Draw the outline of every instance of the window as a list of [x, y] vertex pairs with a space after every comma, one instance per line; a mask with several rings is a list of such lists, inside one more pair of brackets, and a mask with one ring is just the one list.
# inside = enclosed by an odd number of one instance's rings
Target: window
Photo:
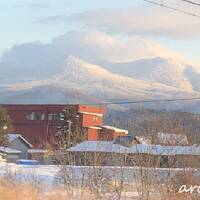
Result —
[[33, 112], [29, 114], [25, 117], [29, 120], [39, 121], [44, 120], [44, 114], [40, 113]]
[[93, 122], [97, 122], [98, 121], [98, 117], [94, 116], [93, 118]]
[[60, 114], [58, 113], [52, 113], [48, 115], [48, 120], [53, 121], [59, 121], [60, 119]]

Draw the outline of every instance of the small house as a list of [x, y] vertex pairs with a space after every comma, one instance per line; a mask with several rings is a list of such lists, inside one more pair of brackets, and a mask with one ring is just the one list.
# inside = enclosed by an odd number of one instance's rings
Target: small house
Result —
[[21, 153], [19, 159], [27, 159], [28, 157], [28, 149], [29, 149], [33, 147], [22, 135], [18, 134], [7, 134], [8, 140], [8, 144], [9, 142], [8, 146], [9, 148], [19, 150]]
[[138, 166], [158, 168], [160, 167], [165, 168], [200, 168], [200, 146], [173, 146], [145, 144], [137, 144], [130, 146], [124, 146], [120, 144], [115, 143], [111, 141], [85, 141], [74, 146], [68, 149], [66, 154], [69, 160], [69, 164], [74, 163], [77, 165], [83, 165], [118, 166]]
[[4, 147], [0, 146], [0, 153], [3, 154], [3, 158], [6, 159], [7, 162], [16, 162], [19, 158], [20, 160], [21, 151], [19, 150], [13, 149], [8, 147]]

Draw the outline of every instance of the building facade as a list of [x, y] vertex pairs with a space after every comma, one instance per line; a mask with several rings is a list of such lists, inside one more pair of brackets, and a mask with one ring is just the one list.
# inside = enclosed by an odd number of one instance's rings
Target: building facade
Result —
[[179, 168], [186, 169], [191, 168], [198, 169], [200, 166], [200, 146], [166, 146], [156, 145], [138, 144], [134, 144], [130, 146], [124, 146], [115, 142], [111, 141], [85, 141], [68, 149], [63, 156], [68, 159], [68, 165], [73, 164], [83, 166], [132, 166], [146, 167], [157, 168]]
[[14, 131], [16, 133], [20, 134], [28, 140], [32, 144], [36, 145], [48, 140], [51, 137], [55, 135], [57, 131], [59, 126], [61, 126], [63, 122], [60, 118], [60, 113], [69, 106], [73, 106], [79, 116], [81, 127], [98, 126], [103, 126], [103, 116], [105, 112], [103, 108], [81, 105], [0, 105], [5, 108], [6, 108], [9, 115], [11, 119]]
[[82, 105], [0, 105], [1, 106], [7, 109], [7, 111], [12, 121], [14, 133], [20, 134], [25, 138], [32, 144], [35, 146], [37, 146], [43, 142], [49, 141], [53, 137], [54, 137], [58, 130], [58, 127], [62, 126], [65, 123], [62, 119], [61, 114], [64, 110], [73, 108], [79, 120], [81, 126], [87, 130], [87, 140], [92, 141], [100, 141], [98, 140], [107, 141], [111, 141], [120, 136], [128, 135], [128, 131], [111, 126], [107, 126], [103, 125], [103, 118], [105, 114], [105, 108], [100, 107], [96, 106]]

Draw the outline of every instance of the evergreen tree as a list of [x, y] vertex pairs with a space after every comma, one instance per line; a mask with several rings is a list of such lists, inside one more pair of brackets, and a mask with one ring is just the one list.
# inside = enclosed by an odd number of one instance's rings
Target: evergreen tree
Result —
[[6, 109], [2, 108], [0, 108], [0, 146], [6, 146], [8, 143], [8, 138], [6, 136], [12, 129], [11, 121], [7, 113]]
[[56, 147], [59, 149], [65, 149], [70, 147], [85, 140], [86, 138], [86, 130], [81, 126], [81, 122], [80, 117], [77, 113], [77, 109], [72, 104], [71, 106], [67, 106], [65, 110], [63, 111], [61, 115], [61, 119], [63, 122], [62, 126], [60, 128], [59, 126], [58, 133], [57, 131], [55, 142], [56, 140]]

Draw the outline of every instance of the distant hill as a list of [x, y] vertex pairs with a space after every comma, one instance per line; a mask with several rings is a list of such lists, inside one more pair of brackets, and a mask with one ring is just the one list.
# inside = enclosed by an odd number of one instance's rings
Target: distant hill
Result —
[[[94, 99], [96, 99], [101, 102], [119, 99], [120, 100], [138, 100], [176, 98], [196, 97], [200, 96], [200, 92], [197, 90], [193, 90], [193, 86], [188, 82], [181, 85], [179, 83], [167, 84], [164, 80], [162, 81], [155, 78], [153, 82], [144, 78], [148, 79], [148, 74], [143, 74], [144, 77], [138, 75], [137, 77], [129, 77], [134, 75], [131, 73], [127, 76], [110, 72], [103, 67], [95, 64], [92, 64], [77, 57], [69, 56], [66, 60], [62, 68], [62, 73], [57, 73], [51, 77], [37, 80], [29, 80], [15, 79], [15, 83], [10, 82], [0, 85], [0, 103], [11, 102], [18, 102], [25, 103], [23, 102], [36, 103], [43, 101], [49, 103], [64, 103], [69, 101], [74, 102], [84, 102], [85, 97], [87, 99], [91, 98], [92, 103]], [[171, 72], [171, 75], [174, 74], [174, 79], [176, 78], [175, 73]], [[161, 75], [157, 76], [161, 78]]]
[[108, 124], [126, 129], [128, 129], [130, 134], [135, 135], [142, 135], [147, 134], [152, 130], [155, 134], [155, 131], [159, 131], [175, 133], [186, 134], [188, 135], [189, 139], [193, 140], [195, 144], [196, 143], [200, 144], [200, 115], [187, 112], [175, 111], [158, 110], [148, 109], [132, 109], [124, 111], [110, 110], [105, 117], [105, 124]]
[[[101, 46], [95, 46], [96, 40], [93, 40], [91, 45], [95, 47], [93, 51], [85, 51], [84, 45], [88, 46], [88, 37], [84, 37], [84, 41], [79, 41], [75, 40], [78, 48], [72, 49], [70, 44], [70, 40], [67, 35], [60, 40], [55, 40], [51, 43], [47, 44], [43, 44], [39, 42], [16, 45], [5, 53], [0, 58], [0, 103], [73, 103], [82, 103], [120, 101], [136, 101], [154, 99], [170, 99], [183, 98], [200, 97], [200, 67], [194, 64], [173, 58], [168, 58], [158, 52], [151, 57], [143, 57], [138, 60], [134, 60], [130, 62], [124, 62], [128, 59], [118, 59], [113, 60], [108, 58]], [[149, 108], [183, 109], [187, 111], [200, 112], [199, 101], [183, 102], [179, 101], [172, 103], [140, 104]], [[117, 55], [121, 53], [132, 54], [129, 50], [123, 48]]]
[[187, 91], [191, 91], [193, 90], [199, 92], [200, 90], [200, 67], [198, 66], [191, 65], [184, 63], [182, 63], [173, 59], [169, 59], [158, 57], [154, 57], [156, 58], [148, 59], [141, 59], [133, 62], [125, 63], [108, 64], [106, 65], [108, 70], [112, 71], [113, 73], [117, 73], [126, 76], [138, 79], [143, 80], [160, 83], [170, 86], [186, 90]]

